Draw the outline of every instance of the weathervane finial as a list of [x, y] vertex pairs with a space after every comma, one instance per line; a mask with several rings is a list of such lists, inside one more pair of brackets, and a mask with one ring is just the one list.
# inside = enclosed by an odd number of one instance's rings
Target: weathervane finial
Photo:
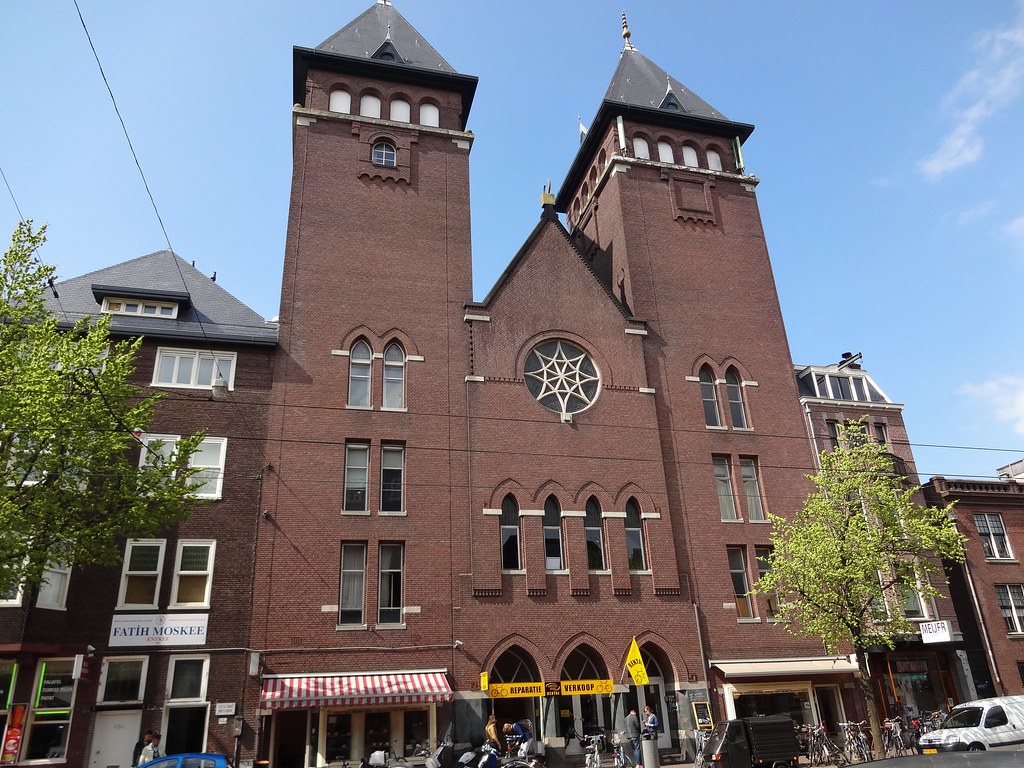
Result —
[[635, 49], [630, 40], [631, 36], [627, 20], [625, 11], [622, 12], [622, 36], [625, 42], [625, 49]]

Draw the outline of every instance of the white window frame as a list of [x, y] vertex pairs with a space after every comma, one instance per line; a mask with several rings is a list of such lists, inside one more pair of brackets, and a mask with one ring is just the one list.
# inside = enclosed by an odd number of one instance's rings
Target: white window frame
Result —
[[[1014, 556], [1010, 545], [1005, 526], [1001, 514], [997, 513], [976, 513], [972, 516], [986, 560], [1013, 560]], [[1005, 555], [999, 554], [996, 545], [996, 536], [1001, 536]], [[990, 518], [995, 518], [1002, 533], [993, 532]], [[979, 525], [979, 517], [984, 521], [984, 525]], [[985, 544], [987, 540], [988, 546], [987, 550]]]
[[[378, 606], [377, 621], [378, 625], [395, 627], [404, 626], [404, 619], [406, 575], [406, 548], [404, 542], [381, 542], [378, 547]], [[397, 573], [400, 582], [399, 587], [398, 605], [384, 605], [385, 598], [390, 596], [390, 590], [384, 590], [385, 577]], [[401, 563], [399, 568], [385, 570], [383, 566], [383, 549], [387, 548], [396, 548], [400, 551]], [[382, 621], [382, 614], [385, 610], [394, 612], [398, 611], [399, 621]]]
[[[172, 702], [178, 704], [193, 704], [206, 703], [210, 670], [210, 657], [206, 654], [175, 654], [170, 657], [167, 675], [165, 695], [165, 706], [169, 706]], [[175, 670], [177, 664], [182, 661], [194, 661], [199, 660], [204, 661], [199, 695], [195, 697], [172, 698], [172, 694]]]
[[[216, 549], [216, 539], [185, 539], [178, 541], [175, 558], [175, 566], [169, 608], [210, 608]], [[180, 578], [183, 574], [182, 569], [182, 560], [183, 550], [187, 547], [206, 547], [208, 551], [207, 568], [203, 571], [188, 571], [183, 575], [190, 576], [205, 575], [206, 579], [204, 598], [201, 602], [185, 602], [178, 600], [178, 590]]]
[[66, 763], [68, 750], [73, 722], [73, 715], [76, 710], [78, 687], [78, 681], [74, 680], [71, 701], [65, 721], [41, 721], [36, 720], [40, 712], [46, 714], [49, 710], [37, 710], [35, 704], [40, 687], [41, 677], [45, 666], [58, 662], [74, 666], [74, 659], [65, 657], [56, 657], [52, 658], [39, 658], [36, 663], [36, 667], [33, 679], [33, 685], [27, 721], [22, 741], [22, 750], [31, 741], [34, 729], [38, 725], [59, 725], [63, 722], [65, 727], [63, 742], [64, 755], [59, 757], [26, 759], [17, 764], [29, 764]]
[[712, 457], [712, 462], [716, 493], [719, 503], [721, 520], [731, 522], [740, 520], [736, 499], [735, 485], [732, 473], [732, 462], [729, 456], [716, 455]]
[[684, 166], [691, 167], [700, 167], [697, 151], [695, 148], [685, 143], [682, 147], [682, 161]]
[[[380, 514], [404, 514], [406, 509], [406, 478], [405, 465], [406, 451], [404, 445], [384, 444], [381, 448], [380, 489]], [[387, 457], [394, 457], [398, 456], [400, 465], [397, 469], [399, 476], [399, 488], [400, 500], [398, 509], [384, 510], [385, 494], [385, 471], [395, 472], [396, 467], [390, 466], [386, 467]]]
[[721, 156], [716, 150], [709, 149], [706, 153], [708, 162], [708, 169], [715, 171], [723, 171], [723, 168]]
[[390, 120], [394, 122], [411, 123], [411, 107], [408, 101], [401, 99], [393, 99], [390, 104], [389, 115]]
[[[998, 604], [1000, 608], [1008, 634], [1015, 635], [1024, 633], [1024, 584], [994, 584]], [[1004, 589], [1010, 602], [1009, 610], [1010, 616], [1005, 615], [1007, 608], [1003, 606], [1000, 596], [1000, 588]], [[1010, 627], [1006, 620], [1012, 618], [1014, 626]]]
[[[406, 373], [407, 369], [406, 362], [407, 358], [404, 350], [399, 343], [391, 343], [385, 348], [383, 358], [383, 373], [382, 410], [407, 411], [406, 396]], [[393, 393], [389, 399], [389, 392], [397, 392], [397, 403], [394, 402], [395, 397]], [[398, 353], [399, 359], [392, 357], [395, 349]], [[395, 386], [389, 388], [389, 383]]]
[[[338, 628], [366, 628], [366, 576], [368, 548], [366, 542], [343, 542], [341, 547], [340, 566], [339, 595]], [[358, 622], [353, 621], [343, 622], [341, 612], [345, 610], [344, 595], [346, 574], [350, 574], [349, 579], [358, 578], [360, 583], [359, 596], [360, 613]], [[345, 553], [346, 547], [361, 552], [362, 560], [358, 568], [345, 568]]]
[[[198, 450], [190, 456], [189, 467], [200, 467], [200, 472], [194, 474], [188, 478], [187, 484], [195, 489], [206, 487], [211, 489], [204, 492], [193, 490], [195, 498], [214, 500], [222, 498], [223, 483], [227, 449], [227, 437], [205, 437], [199, 447], [219, 446], [219, 464], [197, 464], [196, 460], [200, 455]], [[148, 445], [159, 440], [165, 446], [171, 446], [171, 456], [175, 450], [181, 435], [145, 433], [138, 438], [144, 447], [140, 454], [140, 469], [146, 465], [150, 451]]]
[[54, 574], [60, 576], [60, 582], [56, 589], [56, 599], [49, 601], [45, 599], [44, 587], [41, 583], [37, 595], [36, 608], [52, 610], [66, 610], [66, 604], [72, 568], [56, 562], [49, 562], [44, 570], [43, 579], [46, 580], [47, 574]]
[[[126, 544], [116, 609], [147, 609], [157, 608], [159, 599], [166, 545], [166, 539], [130, 539]], [[128, 578], [133, 575], [148, 575], [155, 571], [140, 571], [134, 574], [129, 572], [129, 568], [131, 560], [131, 550], [137, 546], [157, 546], [159, 551], [155, 573], [156, 579], [153, 591], [153, 601], [146, 603], [130, 603], [126, 602]]]
[[[727, 546], [727, 563], [730, 574], [730, 582], [736, 607], [736, 613], [738, 621], [748, 621], [755, 618], [750, 590], [750, 580], [748, 570], [746, 546]], [[729, 556], [734, 551], [738, 552], [741, 562], [741, 568], [734, 568]], [[742, 595], [737, 591], [736, 576], [741, 576], [745, 591]], [[740, 603], [742, 599], [746, 604], [746, 615], [741, 615]]]
[[347, 114], [351, 113], [351, 94], [347, 91], [343, 89], [333, 89], [329, 96], [329, 111]]
[[0, 596], [0, 607], [20, 607], [22, 603], [23, 593], [23, 588], [20, 583], [13, 591], [13, 596], [9, 597]]
[[[154, 317], [162, 319], [172, 320], [177, 318], [179, 307], [177, 302], [147, 300], [123, 297], [104, 297], [101, 311], [108, 314], [129, 315], [148, 317]], [[161, 310], [170, 310], [165, 312]]]
[[650, 160], [650, 148], [648, 142], [642, 137], [637, 136], [633, 138], [633, 142], [634, 158]]
[[440, 117], [440, 110], [436, 105], [428, 103], [422, 103], [419, 109], [419, 123], [424, 126], [439, 127]]
[[[123, 656], [107, 657], [103, 659], [97, 694], [97, 703], [117, 703], [121, 704], [140, 703], [144, 700], [148, 670], [149, 657], [145, 655], [137, 655], [135, 656]], [[106, 698], [105, 691], [111, 665], [119, 662], [141, 662], [141, 668], [139, 680], [138, 699], [116, 699]]]
[[674, 149], [670, 143], [665, 141], [659, 141], [657, 144], [659, 162], [671, 164], [675, 164]]
[[[212, 351], [167, 347], [158, 347], [156, 355], [151, 386], [165, 388], [197, 389], [212, 390], [214, 382], [223, 378], [228, 390], [234, 390], [235, 371], [237, 366], [237, 353], [226, 351]], [[188, 384], [176, 382], [180, 360], [191, 357], [192, 369]], [[166, 357], [174, 357], [172, 381], [159, 381], [162, 359]], [[203, 361], [212, 359], [213, 363], [210, 383], [199, 383], [200, 366]], [[230, 359], [230, 370], [225, 373], [222, 364]]]
[[[365, 340], [359, 339], [349, 350], [348, 388], [346, 406], [350, 408], [364, 408], [368, 409], [372, 407], [372, 372], [373, 352], [369, 344]], [[365, 397], [355, 398], [356, 389], [354, 382], [365, 383]]]
[[762, 522], [767, 519], [765, 511], [759, 476], [760, 470], [757, 459], [752, 457], [741, 457], [739, 460], [742, 485], [747, 508], [748, 520]]
[[[368, 494], [369, 482], [370, 443], [355, 442], [345, 444], [345, 463], [343, 487], [342, 512], [364, 514], [369, 511], [369, 498]], [[363, 478], [362, 487], [364, 500], [361, 508], [354, 506], [350, 507], [348, 503], [348, 495], [350, 488], [350, 470], [355, 471], [362, 470]], [[356, 464], [351, 460], [356, 452], [362, 452], [365, 457], [365, 462], [361, 465]], [[352, 490], [358, 490], [358, 484], [352, 482]]]

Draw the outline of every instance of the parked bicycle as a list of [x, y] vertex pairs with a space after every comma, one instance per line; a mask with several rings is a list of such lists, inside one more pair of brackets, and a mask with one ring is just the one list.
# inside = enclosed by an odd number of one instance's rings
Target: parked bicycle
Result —
[[883, 719], [882, 728], [883, 756], [887, 758], [891, 756], [898, 756], [912, 752], [912, 747], [904, 737], [903, 721], [900, 717]]
[[866, 762], [872, 760], [872, 754], [869, 735], [865, 730], [868, 721], [842, 722], [837, 724], [844, 729], [844, 751], [851, 762]]
[[712, 731], [705, 729], [699, 729], [694, 731], [695, 756], [694, 761], [694, 768], [704, 768], [707, 764], [704, 757], [704, 749], [710, 739]]
[[634, 768], [634, 761], [633, 757], [630, 753], [630, 748], [627, 748], [628, 740], [624, 739], [620, 732], [613, 732], [610, 741], [612, 749], [612, 764], [613, 768]]
[[807, 730], [807, 754], [809, 762], [813, 766], [829, 765], [840, 766], [847, 765], [850, 761], [848, 757], [840, 747], [831, 739], [823, 722], [809, 728]]

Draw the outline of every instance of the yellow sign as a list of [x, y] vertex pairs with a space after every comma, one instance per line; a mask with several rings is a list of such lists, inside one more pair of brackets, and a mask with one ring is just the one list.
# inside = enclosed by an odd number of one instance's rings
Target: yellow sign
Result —
[[488, 689], [489, 698], [506, 698], [544, 696], [544, 682], [528, 682], [530, 683], [491, 684]]
[[610, 679], [600, 679], [598, 680], [577, 680], [561, 681], [560, 687], [562, 695], [586, 695], [606, 693], [610, 693], [613, 691], [614, 681]]
[[487, 691], [489, 688], [488, 680], [489, 680], [488, 672], [483, 670], [480, 674], [480, 691]]
[[649, 685], [649, 678], [639, 650], [635, 635], [632, 639], [626, 658], [626, 667], [631, 675], [635, 685]]

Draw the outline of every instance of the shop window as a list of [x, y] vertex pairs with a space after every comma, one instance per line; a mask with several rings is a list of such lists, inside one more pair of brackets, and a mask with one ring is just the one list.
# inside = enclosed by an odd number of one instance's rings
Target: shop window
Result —
[[362, 626], [364, 622], [363, 612], [364, 608], [365, 590], [366, 545], [361, 543], [347, 543], [342, 545], [341, 560], [339, 625], [350, 625]]
[[404, 758], [413, 758], [418, 747], [426, 746], [429, 742], [429, 712], [424, 709], [406, 710], [403, 714]]
[[586, 503], [584, 523], [588, 565], [588, 570], [595, 571], [602, 571], [606, 569], [603, 536], [602, 518], [600, 505], [595, 497], [591, 496]]
[[0, 660], [0, 735], [4, 734], [13, 697], [16, 680], [18, 666], [16, 661], [10, 660]]
[[122, 609], [156, 608], [166, 540], [161, 539], [138, 539], [127, 542], [117, 608]]
[[546, 571], [558, 571], [563, 569], [563, 556], [561, 526], [561, 511], [559, 503], [554, 496], [549, 496], [544, 505], [543, 528], [545, 563]]
[[626, 503], [625, 512], [625, 530], [627, 551], [629, 570], [634, 571], [643, 571], [647, 569], [644, 547], [642, 523], [639, 506], [634, 498], [630, 498]]
[[501, 550], [501, 564], [502, 570], [521, 570], [520, 549], [519, 508], [515, 498], [509, 493], [502, 501], [500, 524]]
[[390, 752], [392, 749], [390, 711], [368, 711], [365, 715], [365, 746], [367, 754], [381, 750]]
[[100, 688], [98, 700], [103, 703], [130, 703], [141, 702], [144, 696], [148, 657], [141, 657], [111, 658], [104, 659], [100, 682]]
[[326, 721], [325, 748], [326, 759], [328, 763], [346, 763], [352, 756], [351, 752], [352, 736], [352, 715], [347, 712], [329, 712]]
[[379, 601], [378, 624], [400, 625], [403, 621], [404, 544], [380, 544], [380, 566], [378, 590]]
[[28, 719], [25, 750], [22, 756], [24, 760], [40, 760], [63, 761], [65, 757], [74, 706], [75, 682], [73, 675], [74, 659], [47, 659], [39, 662], [34, 694], [31, 700], [31, 710]]

